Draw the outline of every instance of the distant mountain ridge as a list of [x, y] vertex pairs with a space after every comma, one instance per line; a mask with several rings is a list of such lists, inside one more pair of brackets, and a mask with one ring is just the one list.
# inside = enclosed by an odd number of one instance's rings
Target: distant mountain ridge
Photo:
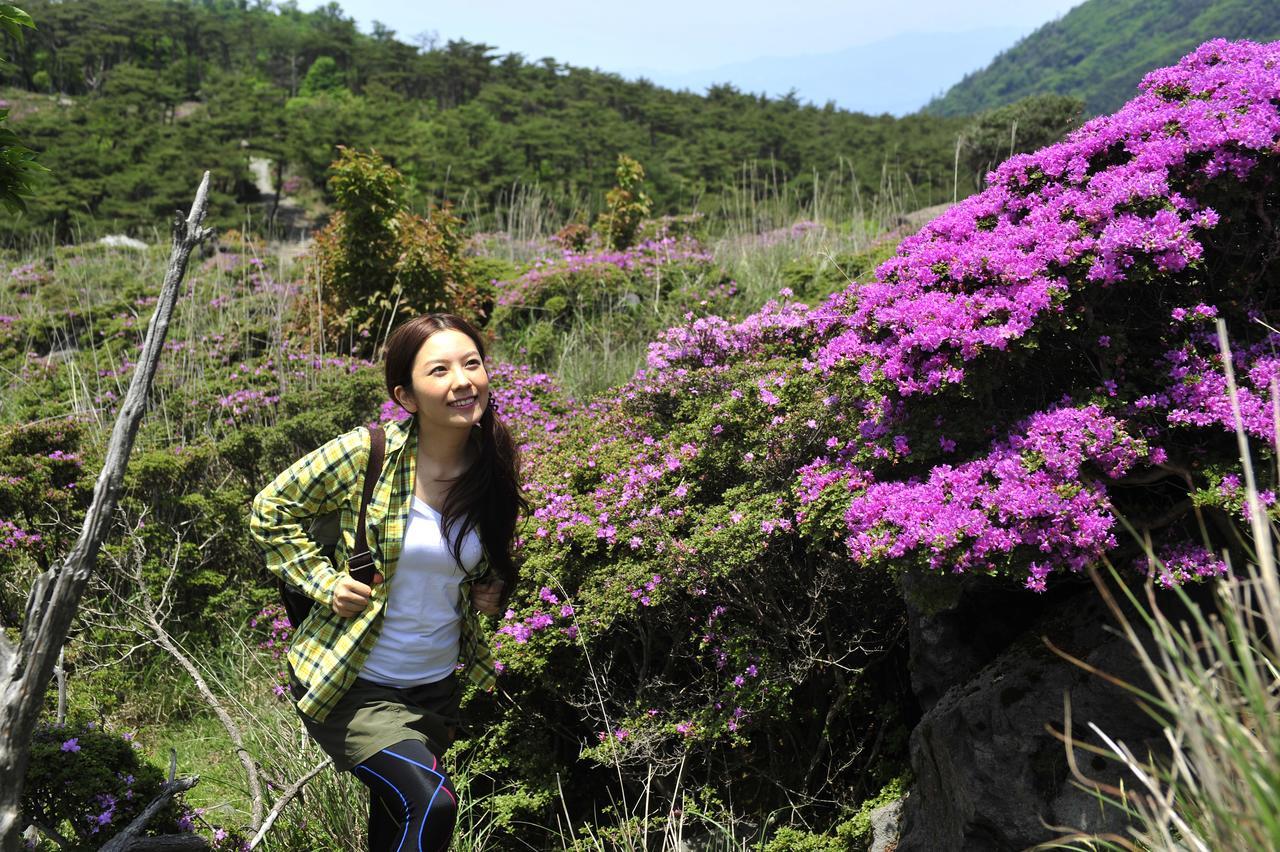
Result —
[[1083, 97], [1089, 115], [1113, 111], [1136, 93], [1136, 86], [1149, 70], [1172, 64], [1202, 42], [1213, 38], [1244, 39], [1265, 42], [1280, 39], [1280, 0], [1088, 0], [1059, 19], [1037, 29], [976, 73], [970, 74], [924, 108], [930, 113], [947, 116], [971, 114], [1001, 106], [1034, 94], [1053, 93]]

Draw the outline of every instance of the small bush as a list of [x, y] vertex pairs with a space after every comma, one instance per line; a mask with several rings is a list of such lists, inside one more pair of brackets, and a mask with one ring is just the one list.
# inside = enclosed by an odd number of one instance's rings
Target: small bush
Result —
[[469, 273], [460, 220], [447, 207], [434, 209], [425, 217], [410, 212], [405, 203], [403, 177], [375, 152], [365, 154], [344, 147], [332, 167], [328, 185], [335, 198], [337, 211], [316, 238], [314, 250], [325, 309], [325, 334], [331, 346], [366, 354], [373, 352], [381, 338], [399, 319], [430, 311], [449, 311], [478, 319], [485, 298]]
[[[81, 721], [65, 725], [38, 724], [32, 743], [21, 807], [24, 820], [34, 820], [76, 840], [78, 848], [95, 848], [134, 819], [160, 791], [165, 773], [141, 759], [130, 734], [122, 736], [102, 729], [94, 722]], [[189, 818], [179, 801], [171, 800], [148, 825], [148, 834], [172, 833], [193, 828]]]
[[619, 154], [616, 172], [616, 186], [606, 194], [607, 211], [599, 216], [595, 228], [607, 248], [624, 251], [633, 244], [643, 221], [652, 212], [652, 200], [641, 188], [645, 175], [644, 169], [639, 162], [624, 154]]

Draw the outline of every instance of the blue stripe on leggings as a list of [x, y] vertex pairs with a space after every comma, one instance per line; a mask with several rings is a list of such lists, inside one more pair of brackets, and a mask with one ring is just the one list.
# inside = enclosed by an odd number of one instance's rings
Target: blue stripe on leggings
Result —
[[[408, 826], [410, 814], [409, 807], [407, 800], [401, 791], [388, 779], [366, 766], [362, 764], [356, 767], [356, 770], [363, 770], [379, 779], [389, 786], [401, 799], [405, 815], [405, 826], [400, 843], [397, 847], [396, 852], [400, 852], [407, 837]], [[421, 847], [421, 840], [419, 837], [419, 847]]]
[[444, 787], [445, 777], [441, 773], [414, 760], [398, 754], [388, 749], [384, 749], [383, 753], [391, 756], [421, 768], [434, 775], [439, 779], [437, 787], [428, 803], [420, 828], [418, 840], [419, 851], [422, 849], [422, 834], [429, 819], [430, 810], [440, 790]]

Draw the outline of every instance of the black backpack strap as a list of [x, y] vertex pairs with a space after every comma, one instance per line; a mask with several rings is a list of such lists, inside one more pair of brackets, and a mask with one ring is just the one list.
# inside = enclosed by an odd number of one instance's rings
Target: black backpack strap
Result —
[[382, 470], [385, 451], [385, 433], [380, 425], [372, 423], [369, 427], [371, 446], [364, 478], [363, 488], [357, 524], [355, 546], [353, 552], [348, 559], [348, 570], [351, 575], [362, 582], [370, 585], [373, 575], [373, 557], [368, 546], [366, 524], [367, 507], [371, 499]]

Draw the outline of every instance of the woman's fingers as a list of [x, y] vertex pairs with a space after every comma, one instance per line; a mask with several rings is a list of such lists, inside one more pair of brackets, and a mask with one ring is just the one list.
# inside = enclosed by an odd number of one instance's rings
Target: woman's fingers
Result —
[[487, 615], [498, 615], [501, 596], [504, 586], [501, 580], [489, 583], [473, 585], [471, 596], [473, 605], [477, 611]]
[[[371, 594], [371, 587], [347, 575], [340, 576], [335, 587], [331, 608], [338, 615], [345, 618], [352, 617], [363, 611], [368, 605]], [[381, 574], [374, 574], [374, 584], [380, 583], [382, 579]]]

